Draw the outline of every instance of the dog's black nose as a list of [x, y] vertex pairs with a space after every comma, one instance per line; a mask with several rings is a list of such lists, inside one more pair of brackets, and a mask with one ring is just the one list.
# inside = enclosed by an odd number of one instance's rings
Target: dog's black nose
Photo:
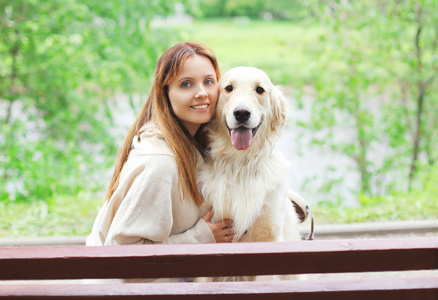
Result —
[[235, 109], [233, 113], [235, 118], [238, 122], [246, 122], [251, 116], [251, 112], [249, 110], [245, 109]]

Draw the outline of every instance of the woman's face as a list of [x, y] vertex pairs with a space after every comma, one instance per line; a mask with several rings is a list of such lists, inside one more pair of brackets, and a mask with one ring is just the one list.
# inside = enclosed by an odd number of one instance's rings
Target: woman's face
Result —
[[218, 96], [218, 90], [216, 73], [212, 63], [207, 57], [195, 54], [187, 58], [182, 65], [179, 73], [174, 81], [169, 86], [169, 90], [168, 94], [171, 105], [175, 114], [193, 137], [202, 123], [209, 122], [214, 113]]

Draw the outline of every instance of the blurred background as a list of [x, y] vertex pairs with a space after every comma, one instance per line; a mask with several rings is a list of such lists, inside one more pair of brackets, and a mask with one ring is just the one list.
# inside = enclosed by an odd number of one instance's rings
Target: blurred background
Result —
[[216, 54], [223, 72], [235, 66], [253, 66], [264, 70], [275, 84], [280, 85], [289, 100], [288, 124], [278, 148], [291, 163], [290, 186], [308, 201], [318, 223], [342, 223], [416, 219], [436, 219], [438, 212], [438, 117], [438, 5], [436, 0], [405, 0], [391, 1], [369, 0], [276, 0], [171, 0], [167, 1], [117, 0], [0, 0], [0, 237], [51, 235], [83, 235], [89, 233], [112, 173], [117, 151], [127, 130], [147, 97], [157, 59], [169, 47], [180, 41], [194, 41], [208, 45]]

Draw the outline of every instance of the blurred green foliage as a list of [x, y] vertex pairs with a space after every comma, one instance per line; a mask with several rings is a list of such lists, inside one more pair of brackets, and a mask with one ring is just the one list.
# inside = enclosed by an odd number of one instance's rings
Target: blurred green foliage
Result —
[[0, 237], [46, 236], [47, 235], [84, 235], [89, 234], [98, 210], [102, 204], [102, 198], [91, 198], [84, 193], [80, 192], [72, 196], [66, 195], [59, 195], [49, 200], [37, 200], [30, 202], [16, 202], [12, 203], [0, 202]]
[[300, 86], [310, 80], [311, 71], [309, 67], [312, 62], [305, 45], [317, 42], [318, 37], [323, 29], [314, 24], [306, 26], [282, 20], [267, 21], [258, 19], [242, 22], [238, 19], [201, 19], [189, 24], [179, 26], [181, 33], [180, 40], [193, 40], [205, 43], [213, 49], [219, 61], [222, 72], [237, 66], [252, 66], [264, 70], [275, 84], [279, 84], [301, 88]]
[[383, 196], [369, 196], [361, 195], [357, 206], [344, 206], [328, 201], [321, 201], [317, 206], [313, 207], [312, 211], [318, 223], [348, 223], [397, 220], [409, 220], [436, 219], [438, 208], [438, 201], [436, 201], [438, 190], [438, 168], [435, 168], [434, 172], [428, 173], [428, 178], [419, 178], [426, 183], [421, 189], [415, 188], [409, 192], [392, 192]]
[[[309, 44], [309, 53], [314, 59], [310, 84], [316, 89], [316, 99], [312, 106], [313, 110], [312, 121], [304, 125], [324, 133], [318, 137], [318, 143], [348, 156], [354, 161], [361, 176], [361, 195], [372, 197], [423, 188], [431, 180], [438, 185], [437, 177], [427, 178], [423, 175], [433, 173], [436, 169], [438, 133], [438, 4], [435, 0], [386, 2], [376, 1], [316, 1], [309, 1], [319, 23], [325, 29], [320, 36], [320, 47]], [[346, 132], [346, 138], [342, 140], [332, 138], [334, 129]], [[383, 160], [372, 153], [379, 153]]]
[[278, 0], [274, 1], [256, 0], [198, 0], [198, 16], [204, 18], [217, 18], [242, 17], [257, 18], [290, 20], [296, 21], [305, 18], [308, 14], [306, 1], [296, 0]]
[[33, 0], [0, 0], [0, 102], [1, 106], [0, 121], [0, 199], [4, 201], [41, 200], [49, 201], [59, 195], [77, 195], [80, 190], [102, 189], [102, 183], [87, 176], [108, 167], [114, 160], [117, 143], [109, 130], [111, 123], [111, 113], [108, 107], [112, 96], [117, 93], [132, 94], [145, 94], [158, 57], [170, 45], [175, 34], [164, 29], [153, 29], [150, 24], [153, 17], [160, 15], [166, 16], [173, 13], [176, 1], [109, 1], [87, 0], [82, 1], [68, 0], [49, 1]]

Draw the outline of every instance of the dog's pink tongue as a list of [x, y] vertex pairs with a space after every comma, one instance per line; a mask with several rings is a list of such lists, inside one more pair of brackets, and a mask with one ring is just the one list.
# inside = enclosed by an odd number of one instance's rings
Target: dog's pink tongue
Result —
[[239, 128], [231, 130], [231, 141], [234, 147], [238, 150], [245, 150], [251, 145], [252, 137], [252, 131], [253, 130], [242, 127]]

